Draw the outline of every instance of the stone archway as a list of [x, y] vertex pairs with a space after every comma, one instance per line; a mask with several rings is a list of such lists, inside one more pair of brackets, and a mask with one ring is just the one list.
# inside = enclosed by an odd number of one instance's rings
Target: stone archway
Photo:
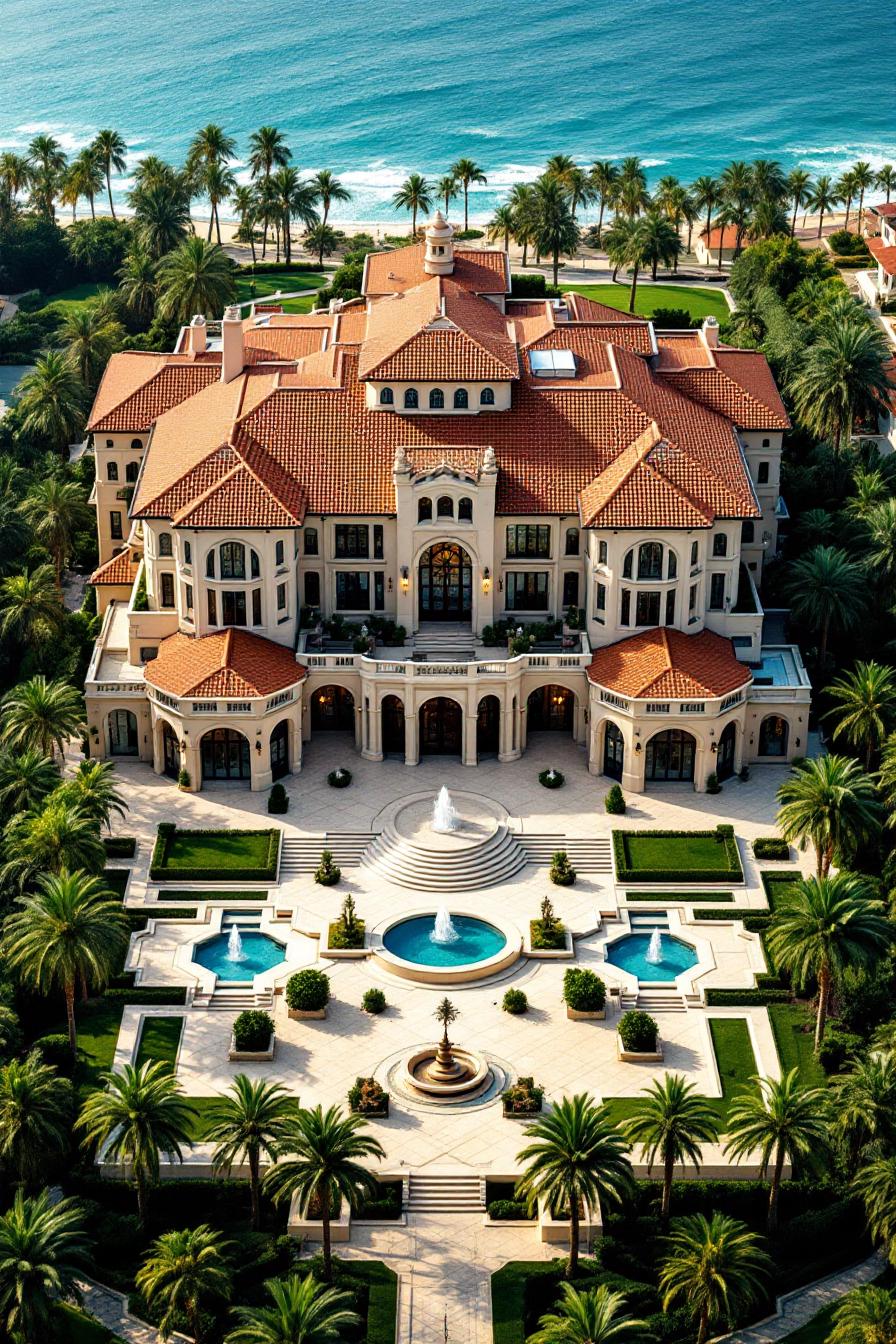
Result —
[[760, 725], [759, 736], [759, 757], [766, 757], [786, 758], [788, 749], [789, 731], [789, 726], [786, 719], [777, 715], [772, 715], [763, 719]]
[[381, 709], [382, 752], [384, 756], [399, 756], [404, 760], [405, 754], [405, 709], [401, 698], [395, 695], [386, 695], [382, 700]]
[[732, 777], [734, 770], [736, 739], [736, 724], [732, 722], [726, 726], [719, 739], [716, 755], [716, 773], [718, 781], [722, 782]]
[[574, 725], [575, 693], [568, 688], [557, 684], [549, 684], [535, 689], [529, 694], [527, 704], [527, 730], [529, 734], [536, 731], [549, 731], [572, 732]]
[[418, 569], [418, 614], [420, 622], [441, 621], [468, 622], [472, 620], [473, 598], [473, 566], [469, 553], [457, 543], [442, 541], [429, 546], [420, 557]]
[[240, 780], [249, 783], [251, 776], [251, 769], [249, 740], [242, 733], [230, 728], [220, 727], [208, 731], [200, 740], [201, 771], [203, 781], [225, 780]]
[[425, 702], [419, 709], [419, 742], [421, 755], [463, 755], [463, 712], [460, 703], [448, 697], [433, 697]]
[[162, 728], [163, 771], [166, 776], [176, 780], [179, 774], [181, 766], [181, 754], [177, 735], [172, 727], [168, 722], [164, 720]]
[[311, 694], [311, 707], [310, 722], [312, 731], [336, 731], [341, 730], [354, 732], [355, 724], [354, 708], [355, 702], [351, 692], [339, 685], [325, 685], [314, 690]]
[[119, 709], [111, 712], [108, 716], [109, 744], [110, 756], [137, 756], [139, 752], [139, 742], [137, 717], [133, 712], [123, 709]]
[[689, 733], [675, 728], [658, 733], [648, 741], [645, 754], [645, 782], [694, 782], [696, 749], [696, 739]]
[[281, 720], [273, 730], [270, 739], [270, 763], [272, 780], [279, 780], [289, 773], [290, 766], [289, 745], [289, 733], [290, 725], [288, 720]]
[[602, 772], [614, 780], [621, 781], [624, 767], [624, 755], [625, 751], [623, 735], [617, 724], [608, 719], [605, 726]]
[[477, 759], [487, 756], [497, 756], [500, 749], [501, 705], [499, 698], [493, 694], [481, 698], [478, 708], [476, 731], [476, 747]]

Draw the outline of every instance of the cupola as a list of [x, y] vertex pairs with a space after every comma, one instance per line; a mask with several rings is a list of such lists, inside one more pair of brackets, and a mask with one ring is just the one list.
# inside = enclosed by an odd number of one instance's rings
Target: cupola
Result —
[[437, 210], [432, 220], [425, 230], [425, 246], [424, 271], [429, 275], [450, 275], [454, 268], [454, 228], [444, 217], [441, 210]]

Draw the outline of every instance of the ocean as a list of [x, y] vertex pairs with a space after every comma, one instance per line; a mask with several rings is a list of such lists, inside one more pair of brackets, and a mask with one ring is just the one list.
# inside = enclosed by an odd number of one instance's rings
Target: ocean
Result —
[[858, 158], [896, 163], [896, 128], [885, 70], [896, 36], [896, 10], [885, 0], [628, 0], [517, 0], [512, 4], [459, 0], [440, 6], [396, 0], [340, 0], [331, 8], [303, 0], [219, 0], [209, 7], [192, 0], [52, 0], [1, 0], [4, 70], [0, 95], [0, 149], [22, 149], [33, 135], [46, 130], [75, 152], [101, 127], [112, 126], [126, 136], [130, 169], [114, 182], [114, 196], [123, 203], [135, 162], [150, 152], [180, 163], [195, 128], [218, 121], [238, 140], [237, 178], [246, 181], [247, 135], [263, 123], [275, 124], [287, 134], [296, 164], [302, 169], [333, 168], [354, 196], [334, 211], [336, 220], [396, 221], [391, 194], [411, 170], [436, 179], [461, 155], [475, 158], [489, 179], [470, 193], [471, 222], [483, 222], [515, 183], [532, 180], [552, 153], [565, 152], [583, 164], [638, 154], [652, 179], [669, 172], [687, 181], [737, 158], [774, 157], [787, 167], [837, 173]]

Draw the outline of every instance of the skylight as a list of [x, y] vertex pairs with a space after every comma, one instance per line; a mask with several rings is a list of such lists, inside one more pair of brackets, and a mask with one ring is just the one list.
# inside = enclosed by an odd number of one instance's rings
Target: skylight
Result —
[[570, 350], [562, 349], [541, 349], [530, 351], [529, 357], [530, 368], [533, 376], [544, 378], [574, 378], [576, 374], [575, 354]]

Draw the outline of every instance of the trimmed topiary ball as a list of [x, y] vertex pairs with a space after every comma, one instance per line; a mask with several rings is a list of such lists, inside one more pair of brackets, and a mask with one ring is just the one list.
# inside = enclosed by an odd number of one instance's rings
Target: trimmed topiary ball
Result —
[[306, 968], [290, 977], [286, 986], [285, 995], [288, 1008], [299, 1011], [318, 1011], [326, 1007], [330, 997], [329, 978], [325, 973], [314, 968]]
[[267, 1049], [274, 1031], [274, 1022], [269, 1014], [261, 1010], [245, 1010], [236, 1017], [233, 1024], [233, 1037], [236, 1050], [246, 1052], [260, 1052]]
[[378, 1015], [385, 1011], [387, 1004], [385, 993], [382, 989], [376, 988], [371, 988], [364, 992], [361, 1003], [363, 1011], [373, 1015]]
[[352, 783], [352, 773], [344, 767], [340, 767], [328, 773], [327, 780], [328, 784], [334, 788], [346, 788]]
[[502, 1005], [503, 1011], [513, 1015], [519, 1015], [525, 1013], [528, 1008], [528, 1002], [526, 993], [519, 989], [511, 988], [506, 991], [503, 998]]
[[620, 785], [617, 783], [612, 785], [605, 797], [604, 803], [606, 813], [613, 815], [623, 815], [626, 811], [626, 802]]
[[550, 768], [539, 773], [539, 782], [545, 787], [549, 789], [556, 789], [562, 787], [565, 782], [565, 777], [561, 772]]

